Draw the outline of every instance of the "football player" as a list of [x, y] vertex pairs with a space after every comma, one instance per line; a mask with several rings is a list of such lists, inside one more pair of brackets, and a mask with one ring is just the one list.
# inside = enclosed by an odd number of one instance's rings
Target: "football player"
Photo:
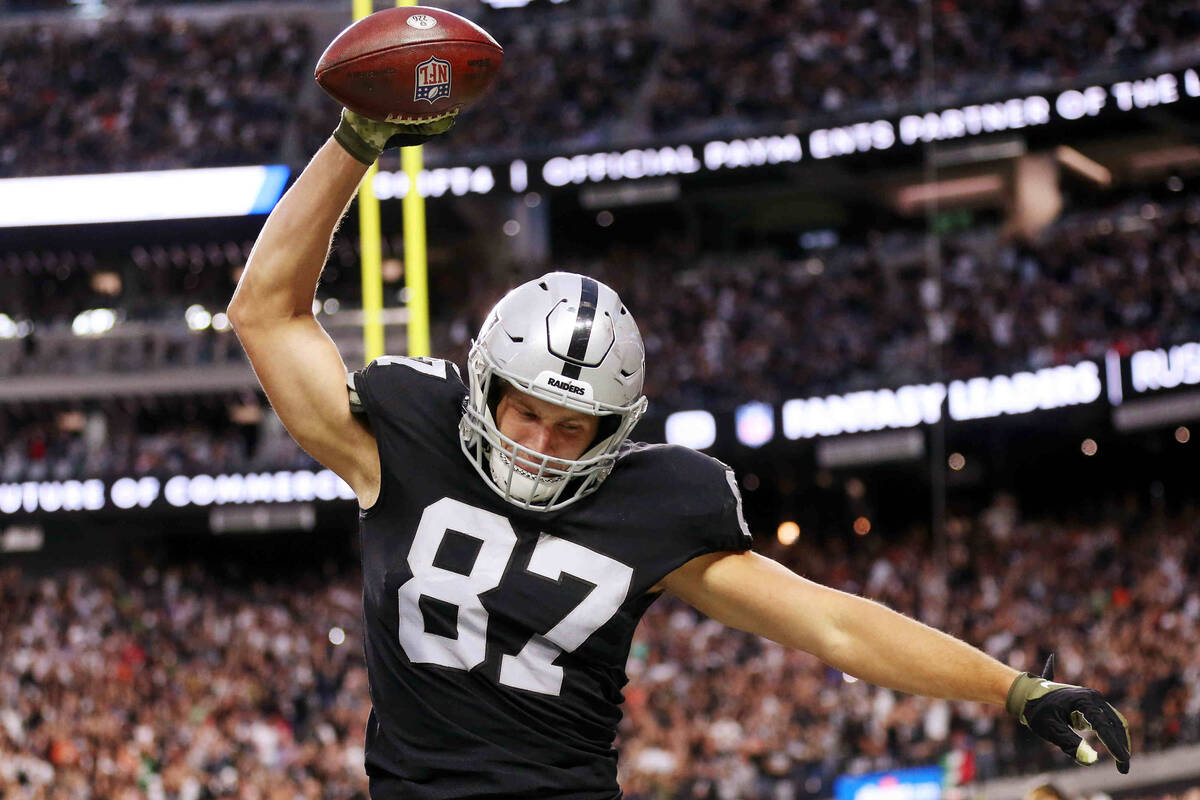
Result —
[[1074, 731], [1093, 727], [1124, 773], [1130, 762], [1129, 732], [1123, 717], [1094, 690], [1053, 682], [1049, 664], [1042, 677], [1017, 672], [962, 642], [870, 601], [811, 582], [753, 551], [734, 475], [722, 462], [677, 446], [631, 444], [627, 439], [645, 408], [643, 344], [632, 315], [612, 289], [587, 276], [555, 272], [515, 288], [492, 309], [470, 351], [465, 380], [455, 365], [438, 359], [384, 357], [349, 375], [333, 343], [311, 312], [315, 290], [332, 235], [368, 167], [385, 147], [417, 143], [448, 128], [454, 120], [404, 128], [345, 114], [342, 123], [268, 217], [227, 311], [270, 401], [298, 444], [350, 484], [359, 499], [364, 583], [365, 647], [373, 708], [366, 735], [366, 763], [373, 798], [619, 798], [615, 738], [629, 646], [640, 617], [661, 593], [671, 593], [723, 623], [808, 652], [835, 668], [881, 686], [929, 696], [997, 704], [1081, 763], [1095, 762], [1098, 754]]

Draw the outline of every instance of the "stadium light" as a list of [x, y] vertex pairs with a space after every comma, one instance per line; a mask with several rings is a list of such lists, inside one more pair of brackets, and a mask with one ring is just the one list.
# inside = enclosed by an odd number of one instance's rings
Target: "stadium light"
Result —
[[207, 329], [210, 325], [212, 321], [212, 317], [210, 313], [200, 305], [194, 304], [185, 310], [185, 320], [189, 329], [195, 331], [201, 331]]
[[775, 431], [773, 407], [769, 404], [761, 402], [754, 402], [741, 405], [735, 410], [735, 423], [737, 439], [744, 445], [755, 448], [762, 446], [772, 439]]
[[44, 529], [38, 525], [14, 525], [6, 528], [0, 535], [0, 552], [34, 552], [42, 549], [44, 542]]
[[1112, 175], [1110, 170], [1071, 147], [1062, 145], [1056, 148], [1055, 155], [1059, 163], [1100, 186], [1106, 187], [1112, 184]]
[[291, 171], [285, 165], [187, 169], [106, 174], [0, 179], [0, 227], [16, 227], [240, 216], [269, 213], [281, 195]]
[[896, 204], [902, 213], [912, 213], [923, 208], [930, 202], [943, 206], [969, 201], [975, 201], [1002, 196], [1005, 186], [1004, 178], [994, 173], [970, 177], [910, 185], [900, 188], [896, 194]]
[[668, 443], [677, 444], [699, 450], [709, 447], [716, 441], [716, 425], [714, 417], [710, 412], [702, 410], [691, 410], [672, 413], [667, 417], [665, 425], [665, 437]]
[[116, 314], [112, 309], [100, 308], [83, 311], [74, 318], [72, 325], [72, 331], [77, 336], [100, 335], [112, 329], [116, 321]]

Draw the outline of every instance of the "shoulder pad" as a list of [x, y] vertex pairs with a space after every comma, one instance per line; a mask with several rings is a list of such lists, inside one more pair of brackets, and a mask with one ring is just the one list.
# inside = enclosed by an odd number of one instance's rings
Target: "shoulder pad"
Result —
[[365, 414], [366, 410], [355, 384], [354, 378], [355, 372], [347, 372], [346, 381], [348, 389], [350, 409], [353, 414]]
[[702, 552], [744, 551], [751, 548], [753, 540], [743, 512], [741, 494], [734, 474], [728, 466], [715, 458], [680, 445], [629, 443], [622, 449], [618, 464], [608, 479], [619, 486], [618, 490], [640, 498], [639, 502], [650, 504], [671, 535], [690, 546], [702, 545]]
[[452, 369], [457, 377], [461, 378], [457, 364], [438, 358], [384, 355], [377, 358], [372, 363], [380, 366], [395, 365], [406, 366], [418, 372], [435, 377], [449, 379], [449, 370]]
[[393, 416], [412, 412], [415, 405], [424, 402], [438, 403], [437, 398], [453, 397], [456, 404], [465, 388], [458, 367], [453, 362], [438, 358], [385, 355], [377, 358], [361, 369], [349, 372], [347, 376], [347, 386], [351, 411], [356, 414]]

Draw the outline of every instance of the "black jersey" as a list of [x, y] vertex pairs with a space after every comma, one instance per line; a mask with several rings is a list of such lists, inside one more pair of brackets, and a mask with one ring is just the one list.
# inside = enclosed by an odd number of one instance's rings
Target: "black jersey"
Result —
[[632, 444], [624, 448], [613, 471], [598, 491], [555, 513], [525, 511], [502, 499], [483, 481], [460, 448], [458, 426], [467, 390], [453, 365], [440, 360], [384, 357], [349, 377], [355, 403], [366, 414], [378, 443], [382, 469], [380, 499], [361, 515], [366, 655], [373, 708], [367, 731], [366, 760], [373, 800], [423, 798], [619, 798], [615, 741], [626, 663], [636, 624], [657, 595], [647, 593], [669, 572], [703, 553], [747, 550], [751, 543], [732, 474], [721, 462], [680, 446]]

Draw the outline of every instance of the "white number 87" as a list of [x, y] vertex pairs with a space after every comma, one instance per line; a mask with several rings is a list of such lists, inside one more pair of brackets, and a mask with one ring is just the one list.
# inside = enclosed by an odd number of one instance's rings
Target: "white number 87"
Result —
[[[410, 661], [470, 670], [485, 659], [488, 616], [479, 595], [498, 587], [516, 544], [516, 535], [506, 517], [446, 497], [425, 508], [407, 559], [413, 576], [399, 587], [399, 641]], [[535, 634], [516, 656], [503, 655], [498, 680], [503, 685], [551, 695], [560, 694], [564, 671], [552, 662], [563, 652], [572, 652], [615, 615], [628, 594], [634, 570], [620, 562], [575, 543], [542, 533], [529, 560], [528, 571], [560, 582], [564, 573], [593, 583], [595, 588], [555, 626], [544, 634]], [[436, 566], [433, 562], [447, 530], [459, 530], [482, 542], [468, 575]], [[456, 639], [426, 631], [419, 603], [422, 595], [458, 606]]]

